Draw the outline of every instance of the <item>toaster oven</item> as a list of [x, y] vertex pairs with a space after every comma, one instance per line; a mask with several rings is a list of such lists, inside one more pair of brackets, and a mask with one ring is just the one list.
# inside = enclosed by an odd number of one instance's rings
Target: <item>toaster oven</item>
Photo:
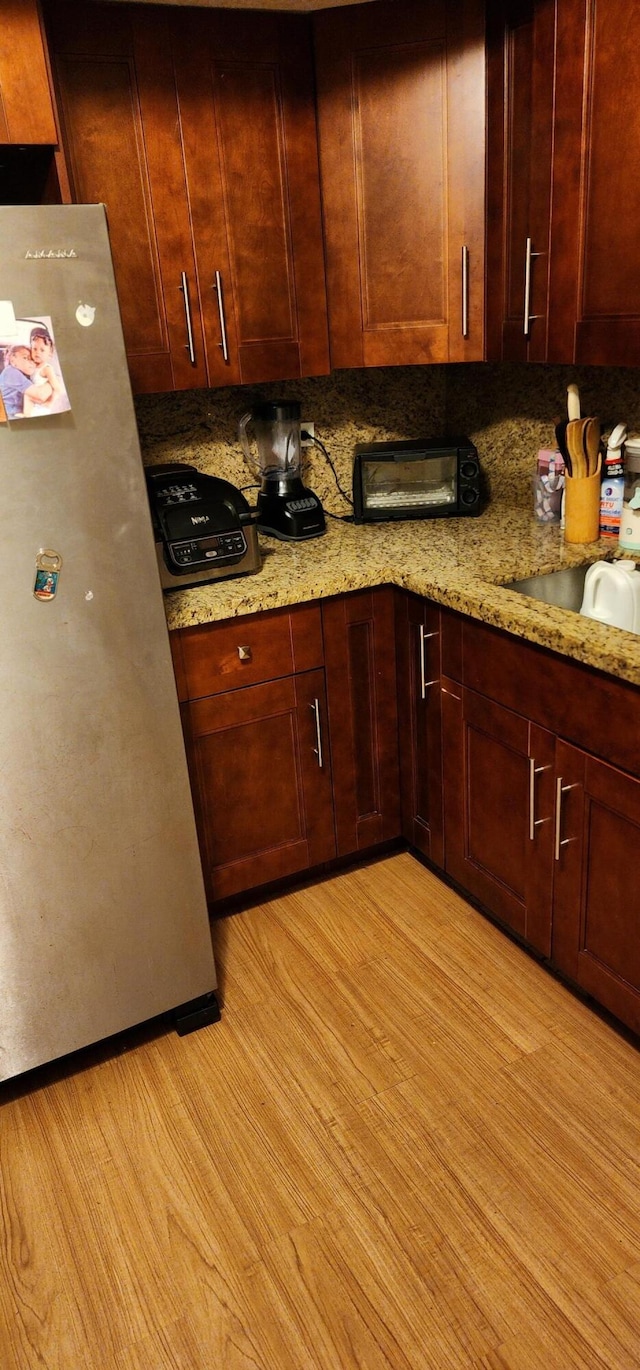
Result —
[[356, 445], [353, 473], [354, 522], [377, 521], [472, 515], [480, 514], [482, 506], [482, 476], [477, 451], [468, 438], [460, 437], [437, 439], [386, 442]]

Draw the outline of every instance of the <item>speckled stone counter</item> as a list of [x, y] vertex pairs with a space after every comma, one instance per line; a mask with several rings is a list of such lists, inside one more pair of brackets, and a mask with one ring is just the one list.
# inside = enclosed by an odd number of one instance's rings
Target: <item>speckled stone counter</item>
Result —
[[602, 542], [588, 546], [566, 546], [559, 526], [537, 526], [528, 510], [492, 505], [477, 519], [442, 519], [360, 526], [329, 519], [326, 536], [292, 546], [262, 537], [263, 566], [259, 573], [165, 595], [168, 628], [177, 629], [323, 598], [380, 584], [395, 584], [550, 649], [640, 685], [640, 636], [605, 627], [570, 611], [548, 606], [504, 588], [506, 582], [611, 555], [611, 544]]

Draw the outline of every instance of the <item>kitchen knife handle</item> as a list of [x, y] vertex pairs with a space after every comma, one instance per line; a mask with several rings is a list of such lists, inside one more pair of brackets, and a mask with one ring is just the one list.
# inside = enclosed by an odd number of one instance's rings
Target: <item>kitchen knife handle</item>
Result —
[[309, 706], [314, 713], [317, 746], [313, 750], [318, 759], [318, 766], [321, 770], [324, 765], [323, 759], [322, 736], [321, 729], [320, 708], [319, 699], [315, 698]]
[[186, 348], [189, 354], [189, 358], [192, 365], [196, 366], [196, 359], [193, 334], [189, 293], [188, 278], [186, 272], [181, 272], [181, 284], [179, 288], [183, 292], [187, 337]]
[[421, 699], [425, 700], [427, 689], [437, 683], [437, 678], [427, 681], [426, 676], [425, 643], [428, 639], [438, 636], [438, 631], [425, 633], [424, 624], [419, 624], [420, 641], [419, 654]]
[[215, 273], [214, 288], [217, 294], [221, 339], [219, 345], [222, 351], [224, 362], [228, 363], [229, 357], [226, 328], [223, 294], [222, 281], [221, 274], [217, 269]]
[[548, 819], [535, 819], [535, 776], [551, 768], [548, 766], [536, 766], [535, 759], [531, 756], [529, 759], [529, 838], [532, 842], [535, 838], [535, 829], [539, 826], [551, 820]]
[[555, 827], [555, 860], [559, 862], [562, 847], [567, 845], [575, 839], [567, 838], [561, 839], [562, 825], [562, 795], [579, 786], [577, 783], [566, 785], [563, 784], [563, 777], [559, 776], [556, 782], [556, 804]]
[[462, 246], [461, 257], [461, 277], [462, 299], [462, 312], [461, 329], [463, 338], [468, 338], [469, 334], [469, 249], [466, 244]]

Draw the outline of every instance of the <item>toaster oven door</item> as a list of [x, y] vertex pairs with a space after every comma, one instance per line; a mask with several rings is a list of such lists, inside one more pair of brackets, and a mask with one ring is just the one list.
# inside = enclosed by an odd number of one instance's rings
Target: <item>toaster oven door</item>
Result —
[[416, 517], [422, 514], [456, 509], [458, 496], [458, 474], [457, 451], [433, 455], [389, 460], [372, 459], [363, 461], [361, 469], [363, 516], [371, 518], [382, 517]]

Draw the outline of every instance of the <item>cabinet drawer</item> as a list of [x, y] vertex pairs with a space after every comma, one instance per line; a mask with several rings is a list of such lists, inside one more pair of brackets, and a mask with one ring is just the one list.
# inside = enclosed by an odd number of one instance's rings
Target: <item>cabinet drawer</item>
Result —
[[290, 610], [267, 612], [172, 633], [171, 638], [179, 696], [182, 700], [195, 699], [317, 668], [323, 665], [322, 629], [319, 605], [313, 604]]

